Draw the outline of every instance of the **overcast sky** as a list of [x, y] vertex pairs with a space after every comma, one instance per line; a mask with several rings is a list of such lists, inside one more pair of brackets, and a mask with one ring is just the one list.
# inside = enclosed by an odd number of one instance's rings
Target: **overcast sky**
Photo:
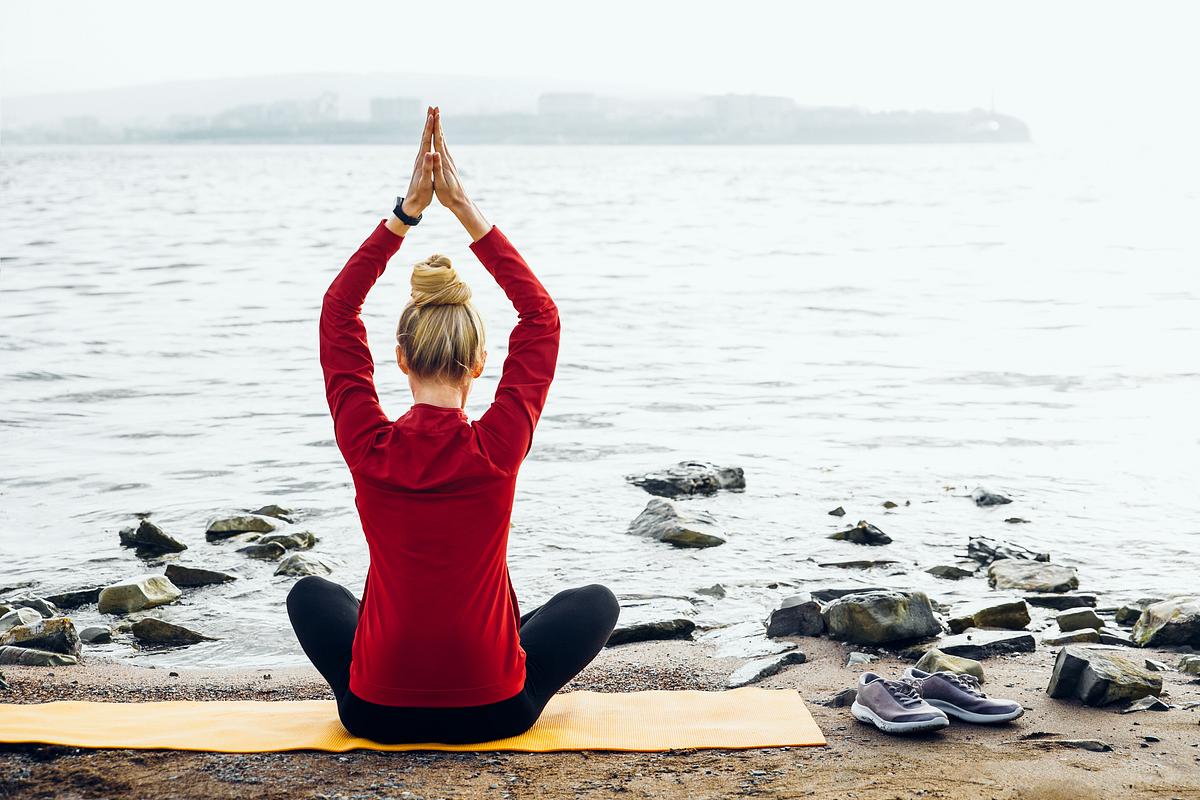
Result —
[[6, 96], [131, 85], [183, 79], [311, 72], [417, 71], [442, 74], [569, 77], [577, 80], [707, 92], [747, 92], [789, 95], [804, 103], [855, 104], [876, 108], [929, 108], [954, 110], [990, 105], [1026, 118], [1040, 140], [1093, 135], [1097, 139], [1194, 141], [1199, 132], [1199, 3], [1028, 2], [828, 2], [659, 2], [615, 0], [587, 4], [546, 0], [495, 2], [310, 2], [263, 0], [212, 0], [191, 4], [153, 0], [2, 0], [1, 93]]

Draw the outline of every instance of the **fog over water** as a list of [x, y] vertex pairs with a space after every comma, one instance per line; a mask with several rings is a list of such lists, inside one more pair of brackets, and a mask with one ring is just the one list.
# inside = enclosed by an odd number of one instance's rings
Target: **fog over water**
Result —
[[[1195, 588], [1200, 540], [1196, 477], [1200, 466], [1200, 287], [1196, 175], [1153, 150], [1083, 157], [1041, 145], [933, 147], [460, 147], [455, 154], [477, 203], [520, 249], [560, 305], [564, 330], [557, 379], [519, 483], [508, 559], [523, 608], [566, 586], [601, 580], [623, 597], [625, 621], [691, 615], [721, 645], [734, 647], [782, 597], [799, 589], [853, 584], [922, 588], [946, 604], [988, 595], [983, 578], [944, 582], [922, 572], [963, 552], [969, 534], [1009, 538], [1079, 568], [1081, 590], [1101, 593], [1101, 604]], [[316, 350], [321, 293], [406, 184], [410, 147], [110, 147], [1, 150], [3, 267], [0, 283], [0, 587], [27, 579], [48, 590], [102, 582], [155, 570], [118, 545], [117, 532], [142, 511], [190, 546], [178, 561], [237, 572], [235, 583], [189, 591], [160, 615], [220, 638], [184, 649], [145, 655], [121, 641], [99, 651], [159, 665], [303, 665], [282, 604], [292, 580], [203, 537], [210, 515], [275, 502], [297, 509], [338, 579], [359, 594], [368, 562], [347, 471], [334, 444]], [[477, 417], [491, 399], [515, 316], [447, 212], [431, 207], [365, 304], [383, 408], [398, 417], [412, 402], [390, 352], [412, 262], [446, 252], [472, 286], [489, 328], [489, 364], [467, 407]], [[746, 468], [747, 491], [685, 502], [715, 514], [730, 532], [727, 545], [700, 551], [677, 550], [624, 532], [649, 498], [623, 476], [693, 457]], [[875, 549], [825, 538], [862, 518], [882, 527], [896, 543]], [[980, 510], [964, 495], [980, 483], [1014, 498], [1013, 505]], [[899, 566], [867, 571], [821, 568], [817, 563], [854, 558], [895, 559]], [[719, 600], [695, 592], [720, 581], [729, 595]], [[99, 618], [93, 609], [74, 616], [79, 625]]]

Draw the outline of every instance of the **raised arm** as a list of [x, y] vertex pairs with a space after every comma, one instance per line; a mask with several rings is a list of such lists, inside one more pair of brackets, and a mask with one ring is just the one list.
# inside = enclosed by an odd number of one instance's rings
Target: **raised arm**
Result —
[[520, 319], [510, 336], [508, 353], [493, 403], [474, 425], [481, 447], [493, 464], [509, 472], [516, 471], [528, 452], [555, 373], [560, 329], [557, 307], [528, 265], [500, 230], [490, 225], [464, 191], [453, 160], [446, 147], [442, 131], [440, 114], [435, 107], [434, 156], [434, 186], [439, 201], [453, 212], [473, 239], [471, 249], [514, 305]]
[[[373, 379], [374, 365], [361, 315], [362, 306], [367, 294], [386, 267], [388, 260], [399, 248], [409, 228], [393, 214], [389, 219], [381, 221], [336, 276], [324, 295], [319, 326], [320, 356], [328, 402], [333, 419], [336, 441], [350, 469], [354, 471], [369, 453], [379, 433], [391, 423], [380, 406]], [[434, 114], [429, 110], [410, 184], [403, 203], [404, 214], [418, 217], [432, 200], [433, 155], [430, 151]]]

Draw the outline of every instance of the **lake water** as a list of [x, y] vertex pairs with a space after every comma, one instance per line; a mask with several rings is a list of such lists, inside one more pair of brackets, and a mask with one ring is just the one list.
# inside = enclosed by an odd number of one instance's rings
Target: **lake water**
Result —
[[[508, 560], [523, 608], [567, 586], [601, 580], [623, 597], [625, 622], [685, 614], [714, 629], [717, 643], [734, 642], [795, 588], [865, 584], [921, 588], [945, 604], [986, 596], [985, 580], [942, 581], [922, 572], [963, 552], [969, 534], [1011, 539], [1079, 568], [1082, 590], [1102, 593], [1104, 602], [1194, 588], [1200, 564], [1200, 272], [1197, 175], [1155, 152], [1077, 155], [1032, 145], [937, 147], [460, 147], [455, 154], [477, 203], [519, 248], [559, 303], [564, 331], [557, 379], [519, 484]], [[283, 611], [290, 580], [202, 535], [209, 516], [272, 502], [296, 508], [341, 582], [359, 594], [368, 562], [347, 471], [334, 444], [317, 355], [317, 317], [324, 288], [406, 185], [411, 148], [306, 146], [144, 147], [3, 149], [3, 266], [0, 278], [0, 587], [29, 580], [50, 591], [155, 571], [118, 545], [117, 531], [144, 512], [191, 547], [179, 561], [237, 572], [237, 582], [191, 591], [160, 615], [221, 638], [168, 653], [141, 653], [120, 641], [100, 651], [152, 664], [266, 666], [304, 663]], [[364, 308], [384, 408], [398, 417], [412, 401], [390, 354], [411, 262], [444, 251], [469, 281], [490, 329], [490, 362], [467, 407], [477, 417], [492, 395], [515, 316], [447, 212], [435, 206], [408, 239]], [[717, 515], [729, 532], [728, 544], [703, 551], [679, 550], [625, 533], [649, 497], [623, 476], [694, 458], [745, 467], [747, 491], [686, 502]], [[896, 541], [878, 549], [827, 540], [826, 535], [862, 518], [876, 523]], [[852, 558], [897, 559], [901, 566], [868, 571], [822, 568], [817, 563]], [[981, 510], [965, 496], [978, 484], [1009, 494], [1014, 504]], [[716, 582], [728, 589], [721, 601], [695, 592]], [[74, 615], [80, 625], [99, 619], [93, 608]]]

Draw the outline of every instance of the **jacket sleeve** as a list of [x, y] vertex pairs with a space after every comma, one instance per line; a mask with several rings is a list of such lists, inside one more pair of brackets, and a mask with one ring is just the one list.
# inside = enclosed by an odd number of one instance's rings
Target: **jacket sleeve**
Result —
[[559, 346], [560, 328], [557, 307], [527, 264], [502, 232], [495, 227], [471, 245], [472, 250], [514, 305], [520, 319], [510, 335], [508, 352], [493, 403], [475, 425], [481, 448], [494, 465], [506, 472], [515, 472], [530, 449], [533, 433], [542, 412], [555, 371]]
[[384, 270], [388, 260], [398, 249], [404, 238], [389, 231], [382, 220], [337, 275], [324, 295], [319, 326], [320, 354], [328, 403], [333, 420], [336, 442], [352, 472], [364, 460], [379, 435], [391, 425], [381, 407], [373, 380], [374, 362], [367, 341], [366, 330], [360, 315], [365, 297]]

